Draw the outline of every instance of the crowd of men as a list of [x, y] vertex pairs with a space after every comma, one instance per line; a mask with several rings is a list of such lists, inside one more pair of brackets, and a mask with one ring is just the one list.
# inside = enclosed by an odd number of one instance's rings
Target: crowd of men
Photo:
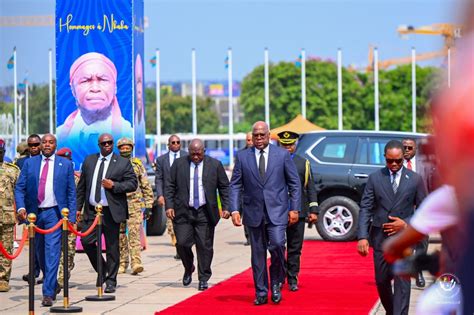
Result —
[[[319, 211], [318, 200], [309, 160], [295, 154], [299, 134], [289, 131], [279, 133], [279, 147], [270, 143], [270, 133], [267, 123], [260, 121], [254, 124], [245, 148], [237, 152], [230, 182], [221, 162], [206, 155], [203, 141], [195, 139], [190, 142], [187, 152], [181, 149], [181, 140], [176, 134], [167, 139], [169, 151], [156, 159], [156, 203], [166, 209], [168, 232], [176, 249], [176, 259], [181, 259], [184, 269], [182, 286], [189, 286], [196, 268], [192, 246], [196, 247], [199, 290], [206, 290], [212, 273], [213, 248], [215, 228], [221, 218], [231, 218], [235, 226], [246, 225], [245, 233], [251, 249], [251, 261], [255, 291], [254, 305], [268, 304], [269, 292], [273, 303], [278, 304], [282, 299], [281, 287], [287, 282], [290, 291], [298, 291], [298, 277], [306, 222], [316, 223]], [[93, 233], [81, 238], [83, 248], [95, 270], [102, 264], [102, 278], [97, 277], [97, 286], [105, 285], [105, 293], [115, 293], [117, 286], [117, 273], [125, 273], [130, 263], [133, 276], [144, 271], [141, 259], [140, 229], [143, 220], [149, 217], [155, 198], [144, 167], [139, 159], [132, 157], [134, 144], [130, 138], [120, 138], [116, 144], [119, 154], [113, 152], [115, 141], [112, 135], [106, 133], [99, 136], [98, 153], [87, 156], [82, 164], [80, 172], [75, 172], [71, 160], [73, 152], [68, 148], [57, 149], [55, 135], [31, 135], [27, 141], [27, 153], [24, 146], [19, 146], [20, 157], [12, 164], [3, 161], [5, 142], [0, 139], [0, 201], [2, 220], [0, 224], [1, 243], [11, 252], [13, 243], [14, 224], [25, 222], [28, 213], [35, 213], [38, 217], [36, 225], [43, 229], [51, 229], [61, 218], [60, 209], [69, 208], [69, 219], [79, 229], [86, 230], [94, 223], [97, 205], [103, 205], [103, 233], [107, 249], [106, 259], [97, 260], [97, 234]], [[393, 275], [390, 263], [383, 257], [382, 242], [406, 228], [408, 219], [427, 195], [424, 181], [416, 172], [416, 144], [411, 138], [402, 142], [395, 140], [388, 142], [384, 152], [386, 167], [370, 175], [361, 203], [358, 250], [362, 256], [369, 255], [369, 243], [373, 249], [376, 283], [383, 306], [389, 314], [408, 314], [410, 281]], [[57, 231], [44, 235], [38, 235], [36, 245], [35, 277], [43, 286], [43, 306], [51, 306], [61, 289], [65, 267], [61, 265], [61, 233]], [[6, 292], [11, 271], [11, 261], [0, 256], [0, 292]], [[68, 241], [69, 271], [73, 270], [76, 238], [72, 233]], [[271, 257], [271, 266], [267, 269], [267, 250]], [[424, 279], [418, 276], [417, 285], [424, 286]], [[23, 275], [27, 282], [30, 275]], [[394, 292], [391, 282], [394, 278]]]

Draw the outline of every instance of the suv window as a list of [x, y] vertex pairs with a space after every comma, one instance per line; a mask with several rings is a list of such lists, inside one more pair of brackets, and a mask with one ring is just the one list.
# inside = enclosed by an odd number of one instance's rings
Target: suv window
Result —
[[324, 138], [311, 152], [316, 158], [322, 162], [337, 163], [352, 163], [356, 147], [357, 139], [356, 137], [333, 137], [329, 138]]
[[384, 148], [387, 142], [391, 140], [391, 138], [376, 138], [370, 137], [372, 138], [361, 138], [360, 143], [358, 150], [355, 163], [358, 164], [381, 165], [385, 165]]

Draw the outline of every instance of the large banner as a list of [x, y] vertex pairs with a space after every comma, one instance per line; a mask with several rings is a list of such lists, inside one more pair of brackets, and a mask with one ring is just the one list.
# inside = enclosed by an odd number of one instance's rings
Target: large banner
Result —
[[[98, 139], [100, 134], [109, 133], [113, 135], [116, 144], [121, 137], [135, 138], [141, 136], [137, 129], [134, 133], [134, 125], [140, 125], [144, 130], [143, 69], [143, 65], [135, 64], [139, 54], [143, 55], [143, 0], [56, 0], [56, 112], [58, 148], [67, 147], [71, 149], [76, 168], [79, 168], [86, 155], [99, 152]], [[139, 75], [141, 83], [134, 83]], [[139, 90], [141, 96], [134, 96]], [[135, 106], [139, 101], [141, 106]]]

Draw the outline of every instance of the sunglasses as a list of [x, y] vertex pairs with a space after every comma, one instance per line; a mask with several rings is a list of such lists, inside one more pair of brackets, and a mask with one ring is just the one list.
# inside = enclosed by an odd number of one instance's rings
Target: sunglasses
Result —
[[36, 147], [40, 146], [40, 143], [28, 143], [28, 147]]
[[392, 164], [394, 163], [399, 164], [403, 163], [403, 159], [392, 159], [386, 158], [388, 159], [385, 159], [387, 164]]
[[252, 137], [259, 138], [259, 137], [262, 138], [266, 136], [268, 135], [265, 133], [253, 133], [252, 135], [254, 136]]
[[113, 145], [113, 141], [111, 140], [107, 141], [105, 141], [98, 143], [102, 146], [106, 146], [107, 145], [111, 146]]
[[180, 144], [180, 141], [172, 141], [169, 143], [174, 145], [175, 144]]
[[404, 149], [407, 150], [413, 150], [414, 147], [412, 146], [404, 146]]

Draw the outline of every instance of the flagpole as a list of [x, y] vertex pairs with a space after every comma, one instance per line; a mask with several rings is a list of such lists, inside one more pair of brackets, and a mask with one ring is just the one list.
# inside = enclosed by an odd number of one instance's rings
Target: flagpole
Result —
[[52, 49], [49, 49], [49, 132], [54, 135], [53, 124], [53, 93], [52, 80], [53, 82], [52, 73]]
[[378, 79], [379, 81], [378, 74], [378, 50], [376, 46], [373, 51], [374, 55], [374, 68], [373, 66], [374, 72], [374, 105], [375, 125], [375, 130], [379, 132], [379, 84]]
[[270, 108], [269, 91], [269, 55], [268, 48], [265, 48], [264, 53], [264, 77], [265, 97], [265, 121], [269, 128], [270, 128], [270, 113], [269, 106]]
[[306, 59], [305, 51], [303, 48], [301, 51], [301, 88], [302, 94], [301, 98], [302, 114], [303, 117], [306, 118], [306, 71], [305, 67]]
[[158, 49], [157, 48], [155, 53], [156, 59], [156, 65], [155, 63], [156, 71], [156, 120], [157, 128], [156, 126], [157, 146], [157, 156], [161, 156], [161, 90], [160, 67], [160, 50]]
[[17, 58], [16, 47], [14, 47], [13, 56], [14, 62], [13, 66], [14, 74], [14, 121], [14, 151], [19, 142], [18, 141], [18, 115], [17, 90]]
[[18, 107], [18, 118], [19, 116], [18, 123], [18, 134], [19, 134], [18, 138], [18, 142], [19, 144], [22, 140], [22, 115], [22, 101], [24, 97], [23, 94], [20, 93], [18, 96], [19, 100]]
[[29, 85], [28, 80], [25, 85], [25, 124], [25, 131], [27, 137], [29, 134]]
[[192, 50], [192, 131], [193, 135], [197, 135], [197, 116], [196, 95], [196, 53], [194, 47]]
[[342, 102], [343, 98], [342, 89], [342, 51], [339, 47], [337, 54], [337, 65], [338, 85], [338, 130], [343, 130], [343, 117]]
[[412, 98], [412, 132], [416, 132], [416, 52], [414, 47], [412, 47]]
[[229, 139], [229, 166], [232, 170], [234, 162], [234, 153], [233, 132], [234, 134], [233, 125], [234, 121], [233, 116], [233, 97], [232, 64], [232, 50], [230, 47], [228, 50], [228, 62], [227, 66], [228, 72], [228, 116], [229, 122], [228, 120], [229, 129], [228, 127]]

